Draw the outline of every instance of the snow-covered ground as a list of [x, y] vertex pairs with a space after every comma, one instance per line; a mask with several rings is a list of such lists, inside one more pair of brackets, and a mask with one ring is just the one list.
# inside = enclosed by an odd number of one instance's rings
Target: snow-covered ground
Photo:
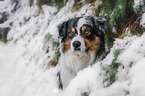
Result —
[[[48, 69], [47, 64], [51, 59], [55, 57], [57, 48], [55, 44], [59, 42], [58, 37], [57, 25], [62, 22], [71, 18], [75, 16], [89, 16], [94, 14], [91, 6], [89, 5], [84, 5], [82, 9], [78, 12], [71, 13], [74, 2], [71, 0], [58, 12], [57, 7], [53, 6], [48, 6], [44, 5], [42, 8], [43, 12], [39, 12], [39, 7], [35, 4], [29, 8], [29, 0], [21, 0], [21, 6], [14, 14], [10, 11], [14, 8], [11, 4], [10, 0], [5, 0], [0, 2], [0, 12], [4, 12], [4, 11], [9, 13], [9, 19], [4, 23], [0, 25], [0, 27], [10, 27], [11, 29], [8, 35], [9, 42], [6, 44], [0, 42], [0, 96], [81, 96], [86, 94], [90, 96], [145, 96], [145, 75], [144, 77], [145, 69], [145, 33], [140, 37], [127, 35], [124, 39], [116, 39], [112, 48], [109, 54], [101, 61], [96, 63], [92, 66], [80, 71], [76, 77], [72, 80], [66, 89], [62, 91], [58, 87], [58, 80], [57, 73], [59, 69], [59, 66], [52, 68]], [[111, 85], [109, 79], [112, 74], [115, 74], [115, 80]], [[119, 65], [116, 71], [111, 67], [113, 63]], [[145, 15], [144, 14], [141, 23], [143, 25], [145, 21]], [[36, 3], [36, 0], [33, 1]]]

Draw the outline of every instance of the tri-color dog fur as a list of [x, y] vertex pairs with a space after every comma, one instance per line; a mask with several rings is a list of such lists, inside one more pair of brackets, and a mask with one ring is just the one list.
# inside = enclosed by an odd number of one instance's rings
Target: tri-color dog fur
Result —
[[62, 53], [59, 61], [60, 67], [60, 76], [63, 87], [65, 88], [70, 82], [77, 74], [79, 71], [93, 64], [96, 60], [96, 59], [100, 58], [105, 50], [104, 33], [104, 24], [105, 20], [100, 18], [90, 17], [77, 17], [64, 22], [58, 26], [59, 32], [59, 34], [61, 38], [61, 49]]

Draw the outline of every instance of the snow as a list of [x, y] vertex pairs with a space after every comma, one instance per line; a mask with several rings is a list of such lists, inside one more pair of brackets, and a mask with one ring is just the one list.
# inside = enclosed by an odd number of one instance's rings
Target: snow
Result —
[[[129, 84], [130, 82], [129, 88], [130, 96], [144, 96], [145, 94], [143, 90], [144, 90], [144, 87], [145, 83], [143, 82], [145, 79], [145, 78], [142, 74], [144, 73], [144, 70], [145, 66], [144, 65], [145, 61], [144, 63], [145, 57], [145, 41], [144, 43], [145, 38], [145, 34], [143, 34], [142, 37], [135, 39], [133, 43], [129, 46], [127, 50], [125, 50], [125, 52], [120, 55], [119, 59], [126, 68], [125, 70], [129, 72], [127, 77], [129, 80]], [[131, 62], [133, 63], [132, 67], [129, 67], [129, 63]]]
[[145, 13], [143, 13], [142, 18], [140, 24], [141, 25], [144, 27], [145, 27]]
[[145, 94], [144, 90], [145, 88], [145, 82], [144, 84], [145, 77], [143, 75], [144, 71], [145, 73], [144, 67], [145, 69], [145, 63], [144, 65], [145, 61], [145, 58], [140, 58], [140, 60], [136, 63], [135, 67], [134, 65], [133, 67], [130, 71], [129, 75], [132, 76], [131, 81], [130, 79], [131, 83], [130, 88], [129, 88], [131, 96], [144, 96]]
[[[59, 66], [52, 68], [48, 69], [47, 64], [56, 54], [56, 49], [54, 45], [53, 47], [53, 42], [59, 42], [58, 38], [58, 34], [57, 25], [71, 18], [81, 16], [87, 16], [94, 15], [92, 7], [88, 4], [84, 5], [82, 9], [78, 12], [71, 13], [73, 7], [74, 1], [70, 0], [59, 12], [56, 6], [51, 6], [43, 5], [42, 8], [43, 12], [39, 12], [39, 7], [35, 5], [37, 0], [34, 0], [35, 4], [31, 7], [29, 7], [28, 0], [22, 0], [20, 8], [14, 13], [11, 12], [14, 6], [12, 6], [10, 0], [0, 1], [0, 12], [8, 12], [9, 16], [8, 20], [2, 24], [0, 24], [0, 27], [10, 27], [11, 29], [8, 35], [9, 42], [5, 44], [0, 41], [0, 96], [81, 96], [87, 94], [90, 96], [96, 96], [96, 94], [99, 96], [145, 96], [145, 82], [144, 84], [145, 79], [144, 75], [145, 71], [145, 41], [145, 33], [140, 37], [127, 35], [122, 39], [116, 39], [112, 48], [109, 54], [101, 61], [97, 62], [92, 66], [80, 71], [74, 79], [70, 83], [65, 90], [58, 89], [58, 82], [59, 84], [57, 73], [59, 70]], [[120, 63], [115, 76], [116, 80], [114, 83], [106, 87], [110, 81], [104, 82], [104, 80], [109, 76], [107, 72], [104, 68], [109, 68], [115, 58], [117, 63]], [[134, 0], [135, 4], [134, 7], [139, 5], [139, 0]], [[143, 14], [141, 24], [143, 27], [144, 21], [145, 16]], [[120, 50], [117, 59], [115, 55], [116, 50]], [[9, 23], [13, 22], [12, 27]], [[46, 50], [50, 50], [47, 53]], [[46, 42], [44, 42], [46, 38]]]
[[[63, 95], [66, 96], [81, 96], [81, 92], [82, 93], [86, 92], [91, 95], [88, 96], [96, 96], [96, 94], [100, 96], [118, 96], [116, 95], [123, 96], [144, 96], [145, 94], [143, 90], [144, 90], [144, 85], [145, 83], [143, 82], [145, 77], [143, 75], [144, 70], [143, 70], [145, 67], [143, 64], [145, 59], [145, 55], [144, 50], [145, 52], [144, 44], [145, 46], [144, 38], [145, 40], [145, 33], [142, 37], [138, 37], [134, 36], [130, 37], [127, 37], [123, 39], [116, 39], [115, 43], [111, 51], [104, 60], [95, 64], [91, 67], [89, 67], [79, 72], [77, 76], [75, 77], [64, 91]], [[105, 74], [100, 65], [102, 63], [103, 66], [107, 66], [111, 64], [114, 58], [113, 52], [118, 49], [123, 49], [122, 53], [118, 56], [117, 62], [120, 62], [122, 66], [121, 65], [119, 69], [118, 67], [118, 72], [116, 76], [117, 78], [117, 79], [113, 84], [108, 87], [104, 87], [104, 82], [103, 84], [104, 77], [105, 76], [101, 74]], [[134, 62], [131, 68], [129, 64], [130, 62]], [[124, 66], [124, 68], [121, 67]], [[129, 94], [127, 93], [128, 91], [129, 93]], [[140, 51], [139, 53], [137, 52]], [[141, 90], [139, 91], [136, 90]]]
[[132, 7], [136, 8], [134, 9], [139, 8], [140, 5], [143, 5], [143, 0], [134, 0], [134, 6]]
[[145, 42], [145, 35], [143, 35], [142, 38], [138, 38], [129, 46], [127, 50], [124, 50], [126, 51], [122, 54], [121, 54], [119, 58], [121, 62], [125, 65], [127, 65], [131, 62], [136, 63], [139, 59], [140, 61], [141, 57], [144, 57], [145, 52], [144, 48], [145, 50], [145, 45], [144, 47], [145, 43], [144, 40]]
[[100, 68], [99, 64], [94, 65], [93, 67], [89, 67], [85, 69], [84, 70], [79, 72], [76, 77], [75, 77], [64, 91], [64, 92], [63, 96], [81, 96], [81, 94], [84, 94], [82, 93], [87, 92], [89, 94], [93, 92], [98, 89], [103, 88], [103, 82], [102, 84], [103, 79], [99, 77], [99, 75], [101, 71], [101, 66]]

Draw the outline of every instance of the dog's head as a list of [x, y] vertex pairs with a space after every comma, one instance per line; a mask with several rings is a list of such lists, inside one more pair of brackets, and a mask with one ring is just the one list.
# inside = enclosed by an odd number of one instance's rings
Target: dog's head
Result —
[[68, 52], [69, 50], [73, 52], [93, 52], [97, 55], [95, 56], [100, 56], [104, 51], [105, 50], [104, 39], [104, 22], [105, 20], [100, 18], [88, 17], [78, 17], [71, 19], [65, 22], [64, 22], [58, 26], [59, 31], [59, 35], [61, 38], [61, 42], [63, 47], [62, 50], [64, 52]]

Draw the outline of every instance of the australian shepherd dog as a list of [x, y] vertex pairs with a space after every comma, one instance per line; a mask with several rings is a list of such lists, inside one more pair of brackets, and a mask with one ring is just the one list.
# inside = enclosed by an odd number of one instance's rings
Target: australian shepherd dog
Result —
[[104, 36], [104, 24], [105, 20], [101, 18], [89, 17], [75, 17], [77, 18], [73, 18], [65, 22], [64, 22], [58, 26], [59, 34], [59, 35], [61, 39], [61, 56], [59, 61], [60, 67], [60, 75], [61, 81], [63, 88], [66, 88], [67, 86], [70, 82], [77, 74], [79, 71], [91, 65], [97, 60], [101, 57], [105, 49]]

